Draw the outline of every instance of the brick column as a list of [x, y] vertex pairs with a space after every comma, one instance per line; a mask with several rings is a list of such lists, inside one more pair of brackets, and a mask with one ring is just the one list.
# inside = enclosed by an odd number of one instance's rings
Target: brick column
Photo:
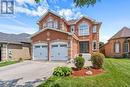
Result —
[[69, 42], [68, 55], [71, 60], [73, 57], [73, 47], [72, 43], [73, 45], [72, 39], [73, 38], [69, 37]]
[[90, 34], [89, 47], [89, 53], [91, 54], [93, 52], [92, 49], [92, 40], [93, 42], [92, 36], [93, 32], [92, 34], [92, 28], [94, 27], [90, 27]]
[[46, 39], [48, 40], [48, 61], [51, 61], [51, 50], [50, 39]]

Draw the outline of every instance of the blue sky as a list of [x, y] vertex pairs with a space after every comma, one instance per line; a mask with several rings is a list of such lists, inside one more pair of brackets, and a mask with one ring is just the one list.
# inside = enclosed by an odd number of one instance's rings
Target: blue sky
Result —
[[0, 17], [0, 32], [10, 33], [14, 33], [18, 34], [19, 33], [29, 33], [31, 34], [36, 32], [37, 30], [38, 32], [38, 27], [36, 23], [37, 21], [48, 9], [56, 11], [58, 13], [63, 16], [68, 20], [70, 19], [74, 19], [78, 18], [83, 15], [89, 16], [90, 17], [98, 21], [102, 22], [102, 25], [100, 31], [100, 41], [106, 42], [107, 40], [123, 27], [125, 26], [130, 28], [130, 0], [102, 0], [99, 2], [94, 6], [79, 8], [74, 7], [73, 0], [45, 0], [39, 4], [37, 4], [32, 0], [16, 0], [15, 10], [16, 12], [14, 16], [15, 17]]

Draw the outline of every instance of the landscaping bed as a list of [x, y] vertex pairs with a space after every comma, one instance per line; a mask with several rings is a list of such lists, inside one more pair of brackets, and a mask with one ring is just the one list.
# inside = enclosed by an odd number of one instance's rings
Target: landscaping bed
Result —
[[76, 68], [72, 68], [73, 72], [72, 70], [72, 76], [94, 76], [98, 74], [99, 74], [106, 72], [102, 69], [91, 69], [83, 68], [80, 70], [79, 70]]

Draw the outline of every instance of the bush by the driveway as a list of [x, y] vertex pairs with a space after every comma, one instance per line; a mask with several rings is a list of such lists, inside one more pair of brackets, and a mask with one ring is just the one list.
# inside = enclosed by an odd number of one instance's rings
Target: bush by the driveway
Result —
[[58, 67], [54, 69], [53, 75], [56, 76], [67, 76], [71, 75], [72, 69], [68, 67]]

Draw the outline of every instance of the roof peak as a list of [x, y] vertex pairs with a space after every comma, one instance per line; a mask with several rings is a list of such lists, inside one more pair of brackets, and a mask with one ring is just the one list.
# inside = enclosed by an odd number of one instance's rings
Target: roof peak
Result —
[[123, 27], [122, 29], [118, 31], [115, 35], [113, 35], [111, 39], [121, 38], [124, 37], [130, 37], [130, 28], [126, 27]]
[[39, 23], [39, 21], [40, 21], [49, 13], [51, 13], [55, 15], [61, 17], [59, 18], [63, 19], [68, 22], [70, 21], [74, 21], [73, 22], [72, 24], [77, 22], [83, 18], [85, 18], [92, 21], [93, 22], [99, 23], [97, 22], [96, 21], [96, 20], [89, 17], [85, 15], [80, 17], [76, 19], [72, 19], [68, 20], [62, 16], [57, 13], [56, 11], [48, 9], [43, 15], [42, 17], [41, 15], [41, 17], [38, 21], [37, 23]]

